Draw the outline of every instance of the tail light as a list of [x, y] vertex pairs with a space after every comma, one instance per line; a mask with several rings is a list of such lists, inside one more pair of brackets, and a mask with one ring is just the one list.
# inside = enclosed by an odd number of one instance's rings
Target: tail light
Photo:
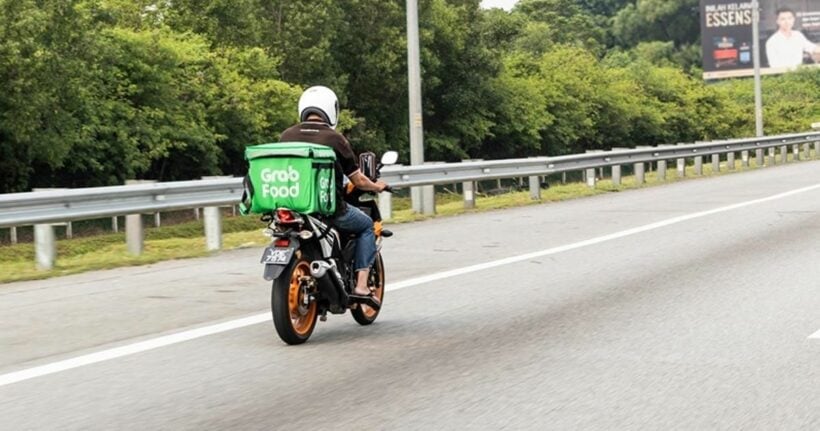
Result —
[[285, 209], [278, 209], [276, 212], [276, 218], [279, 224], [290, 224], [301, 223], [303, 220], [291, 211], [292, 210]]
[[274, 246], [280, 248], [284, 248], [289, 246], [290, 244], [290, 239], [288, 238], [279, 238], [274, 241]]

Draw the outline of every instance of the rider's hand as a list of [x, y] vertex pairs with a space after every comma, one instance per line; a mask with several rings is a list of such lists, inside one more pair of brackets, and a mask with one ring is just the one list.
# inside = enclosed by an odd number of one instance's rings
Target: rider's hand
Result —
[[384, 182], [380, 180], [378, 180], [374, 183], [377, 187], [377, 191], [380, 192], [384, 191], [384, 190], [387, 186], [388, 185]]

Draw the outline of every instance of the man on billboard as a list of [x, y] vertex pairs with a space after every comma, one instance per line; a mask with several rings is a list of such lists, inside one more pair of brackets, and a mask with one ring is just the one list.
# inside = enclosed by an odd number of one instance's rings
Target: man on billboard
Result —
[[820, 53], [820, 47], [810, 41], [799, 31], [793, 29], [796, 15], [794, 11], [788, 8], [784, 7], [776, 10], [776, 22], [779, 29], [766, 41], [766, 53], [768, 60], [769, 66], [774, 68], [789, 67], [795, 67], [803, 64], [804, 52], [809, 54], [816, 58]]

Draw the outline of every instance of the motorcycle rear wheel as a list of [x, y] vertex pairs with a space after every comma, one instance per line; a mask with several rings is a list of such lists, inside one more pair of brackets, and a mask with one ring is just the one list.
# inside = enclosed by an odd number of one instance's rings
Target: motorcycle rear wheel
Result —
[[[380, 253], [378, 253], [375, 260], [370, 273], [369, 285], [375, 288], [374, 296], [378, 299], [383, 307], [383, 302], [385, 290], [385, 281], [384, 264]], [[352, 309], [351, 313], [356, 322], [364, 326], [372, 324], [378, 316], [380, 311], [364, 304], [359, 304], [356, 309]]]
[[315, 328], [318, 315], [316, 301], [309, 301], [308, 305], [304, 305], [305, 292], [301, 278], [310, 276], [310, 262], [302, 256], [298, 256], [273, 283], [271, 297], [271, 306], [274, 326], [280, 338], [288, 344], [293, 345], [301, 344], [307, 341]]

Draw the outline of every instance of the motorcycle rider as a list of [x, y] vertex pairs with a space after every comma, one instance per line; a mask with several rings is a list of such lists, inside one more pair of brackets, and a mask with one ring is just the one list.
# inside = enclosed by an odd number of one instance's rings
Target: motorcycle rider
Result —
[[[382, 192], [388, 185], [379, 180], [374, 183], [362, 173], [350, 144], [343, 135], [335, 131], [339, 117], [339, 103], [336, 94], [329, 88], [322, 86], [314, 86], [305, 90], [299, 100], [298, 106], [300, 122], [284, 131], [278, 141], [283, 142], [306, 142], [324, 145], [333, 148], [336, 154], [335, 178], [336, 188], [336, 209], [331, 222], [342, 231], [357, 234], [355, 256], [356, 285], [350, 297], [354, 299], [362, 300], [373, 295], [368, 286], [369, 272], [377, 253], [372, 219], [357, 208], [346, 203], [344, 199], [343, 175], [347, 177], [356, 187], [365, 191]], [[373, 296], [374, 302], [379, 300]]]

